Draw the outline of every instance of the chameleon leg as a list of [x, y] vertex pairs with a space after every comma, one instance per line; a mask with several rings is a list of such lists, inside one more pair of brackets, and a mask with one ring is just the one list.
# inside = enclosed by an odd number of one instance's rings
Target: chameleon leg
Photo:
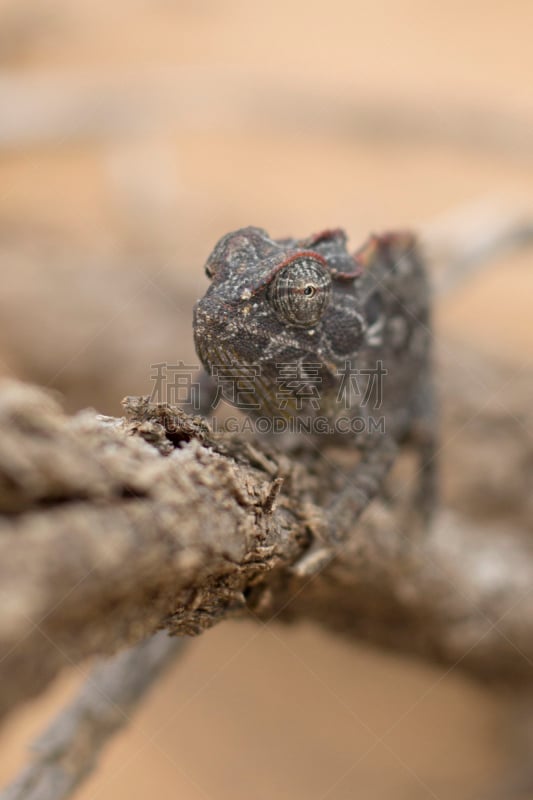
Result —
[[398, 450], [398, 443], [390, 436], [382, 434], [373, 441], [368, 443], [362, 452], [362, 457], [356, 467], [347, 471], [345, 487], [327, 509], [327, 514], [330, 525], [331, 542], [341, 541], [352, 528], [373, 498], [379, 493], [384, 480], [396, 457]]
[[436, 437], [429, 432], [419, 431], [415, 431], [410, 440], [416, 448], [419, 456], [419, 462], [418, 483], [416, 493], [416, 500], [415, 505], [417, 510], [421, 513], [424, 520], [429, 520], [437, 502], [437, 487], [438, 471], [435, 457], [437, 449], [436, 446]]
[[425, 379], [421, 390], [416, 397], [412, 423], [406, 437], [405, 441], [413, 446], [418, 454], [419, 464], [417, 478], [418, 482], [415, 497], [415, 508], [421, 514], [424, 521], [428, 521], [436, 505], [437, 499], [437, 491], [438, 471], [436, 458], [438, 438], [436, 430], [436, 418], [434, 391], [430, 379]]
[[375, 496], [379, 493], [386, 475], [395, 460], [399, 446], [391, 436], [382, 435], [377, 439], [365, 445], [361, 458], [357, 466], [345, 472], [345, 487], [325, 510], [325, 528], [324, 535], [313, 543], [309, 549], [292, 567], [292, 571], [300, 577], [308, 577], [318, 573], [331, 561], [346, 535], [352, 530], [358, 519]]
[[217, 394], [217, 385], [215, 381], [203, 368], [194, 375], [194, 382], [198, 387], [198, 396], [195, 403], [192, 398], [187, 402], [178, 403], [183, 411], [193, 416], [198, 415], [205, 417], [209, 417], [212, 413], [214, 404]]
[[217, 395], [218, 387], [215, 379], [211, 377], [206, 370], [201, 370], [198, 379], [200, 386], [200, 408], [196, 413], [200, 414], [201, 416], [208, 417], [212, 414]]

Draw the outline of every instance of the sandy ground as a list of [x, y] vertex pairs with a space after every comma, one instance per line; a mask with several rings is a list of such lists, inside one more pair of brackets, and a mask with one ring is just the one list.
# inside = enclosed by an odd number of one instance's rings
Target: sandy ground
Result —
[[[191, 304], [206, 285], [201, 266], [219, 235], [246, 224], [259, 224], [275, 235], [300, 235], [329, 226], [345, 226], [355, 246], [370, 230], [419, 226], [487, 196], [529, 206], [533, 174], [532, 3], [456, 2], [285, 2], [194, 1], [32, 2], [0, 2], [0, 262], [0, 369], [61, 390], [68, 409], [89, 405], [117, 414], [121, 395], [149, 390], [149, 364], [171, 358], [194, 359], [190, 330]], [[280, 628], [231, 623], [194, 640], [183, 659], [154, 690], [128, 730], [109, 747], [97, 772], [76, 795], [77, 800], [289, 798], [295, 800], [465, 798], [492, 780], [505, 763], [502, 701], [454, 671], [432, 668], [347, 644], [311, 627]], [[447, 333], [527, 369], [533, 353], [531, 251], [497, 261], [439, 305], [436, 336]], [[67, 669], [47, 695], [22, 710], [0, 733], [0, 786], [23, 764], [27, 740], [71, 693], [87, 667]]]

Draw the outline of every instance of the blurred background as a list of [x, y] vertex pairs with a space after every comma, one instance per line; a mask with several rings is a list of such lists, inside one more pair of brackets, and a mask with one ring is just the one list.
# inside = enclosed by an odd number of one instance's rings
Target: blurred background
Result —
[[[530, 207], [533, 170], [533, 5], [527, 0], [506, 3], [408, 0], [305, 0], [113, 0], [0, 0], [0, 371], [59, 391], [69, 412], [88, 406], [119, 415], [122, 396], [150, 392], [150, 365], [161, 361], [197, 363], [191, 336], [192, 305], [207, 287], [202, 265], [217, 239], [229, 230], [254, 223], [276, 236], [301, 236], [326, 227], [345, 227], [355, 248], [371, 230], [444, 224], [487, 197]], [[97, 772], [77, 794], [77, 800], [285, 798], [289, 800], [469, 797], [499, 774], [505, 762], [501, 700], [458, 674], [354, 646], [309, 626], [283, 628], [227, 623], [202, 636], [156, 688], [127, 731], [109, 747]], [[520, 367], [533, 353], [530, 311], [533, 283], [530, 251], [500, 259], [441, 302], [437, 315], [437, 337], [455, 338]], [[27, 742], [81, 681], [85, 669], [68, 670], [46, 695], [20, 711], [0, 733], [0, 786], [25, 762]]]

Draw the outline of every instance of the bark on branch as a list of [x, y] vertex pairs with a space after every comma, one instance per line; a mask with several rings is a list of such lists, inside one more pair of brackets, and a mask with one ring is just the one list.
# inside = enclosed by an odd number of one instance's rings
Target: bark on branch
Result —
[[[1, 713], [43, 688], [62, 667], [92, 654], [105, 654], [141, 640], [163, 626], [177, 634], [195, 634], [230, 615], [253, 613], [262, 619], [314, 618], [335, 629], [451, 664], [458, 662], [481, 676], [530, 680], [533, 650], [533, 551], [525, 529], [529, 514], [532, 413], [530, 379], [515, 380], [511, 413], [494, 402], [483, 406], [451, 380], [456, 365], [442, 363], [443, 386], [453, 386], [448, 402], [448, 432], [463, 430], [461, 441], [472, 437], [469, 470], [472, 492], [458, 493], [458, 505], [479, 515], [477, 524], [449, 511], [439, 514], [431, 531], [424, 531], [413, 514], [410, 493], [412, 471], [407, 452], [390, 479], [389, 498], [376, 503], [344, 541], [332, 562], [312, 579], [299, 577], [293, 566], [320, 534], [322, 508], [337, 490], [343, 472], [313, 450], [299, 463], [252, 443], [216, 441], [201, 422], [177, 410], [130, 399], [124, 420], [98, 417], [93, 411], [67, 418], [51, 396], [38, 389], [9, 381], [0, 389], [0, 647]], [[490, 515], [514, 506], [515, 522], [486, 522], [483, 508], [476, 505], [476, 493], [494, 495]], [[496, 432], [503, 433], [506, 447], [493, 470], [483, 446]], [[449, 469], [454, 470], [465, 451], [448, 450]], [[500, 486], [500, 470], [506, 471], [507, 480]]]

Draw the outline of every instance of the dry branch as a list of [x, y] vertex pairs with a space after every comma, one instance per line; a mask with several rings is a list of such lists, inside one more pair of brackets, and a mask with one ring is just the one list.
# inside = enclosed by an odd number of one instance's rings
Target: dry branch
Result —
[[[0, 393], [0, 577], [1, 588], [0, 637], [2, 691], [1, 712], [41, 688], [64, 665], [94, 653], [109, 653], [142, 639], [167, 623], [177, 633], [195, 633], [231, 612], [244, 607], [243, 591], [258, 574], [283, 558], [288, 564], [302, 550], [306, 537], [291, 508], [269, 513], [271, 476], [212, 451], [198, 441], [205, 435], [202, 426], [191, 424], [196, 436], [186, 447], [173, 449], [159, 422], [102, 420], [90, 411], [67, 419], [48, 394], [21, 384], [8, 383]], [[183, 416], [173, 418], [185, 439], [192, 435]], [[133, 428], [159, 445], [159, 450], [131, 432]]]
[[[254, 445], [213, 441], [203, 425], [177, 411], [130, 401], [127, 420], [100, 418], [91, 411], [68, 418], [46, 392], [21, 384], [5, 383], [0, 393], [0, 584], [1, 712], [42, 689], [61, 667], [92, 654], [110, 653], [165, 627], [178, 634], [196, 633], [230, 615], [252, 612], [263, 619], [311, 617], [337, 629], [451, 664], [458, 662], [480, 675], [529, 679], [533, 657], [533, 597], [526, 592], [533, 584], [533, 556], [530, 539], [522, 529], [531, 492], [523, 489], [532, 455], [529, 378], [515, 384], [513, 414], [490, 402], [481, 409], [456, 383], [455, 364], [443, 365], [445, 386], [454, 386], [449, 416], [461, 430], [474, 412], [476, 442], [488, 441], [496, 429], [505, 431], [506, 451], [498, 457], [509, 478], [499, 490], [501, 510], [516, 499], [518, 484], [522, 505], [516, 509], [516, 525], [480, 522], [476, 525], [443, 513], [427, 536], [410, 512], [407, 456], [391, 478], [391, 501], [376, 504], [340, 546], [337, 559], [312, 580], [298, 578], [291, 567], [320, 533], [321, 507], [338, 488], [340, 472], [313, 451], [299, 464]], [[499, 474], [487, 469], [484, 449], [477, 462], [474, 448], [471, 457], [482, 497]], [[278, 478], [284, 482], [272, 508], [272, 494]]]
[[94, 668], [73, 702], [67, 705], [32, 745], [34, 761], [4, 792], [0, 792], [1, 800], [62, 800], [68, 798], [81, 781], [95, 768], [98, 756], [108, 740], [130, 721], [131, 714], [152, 684], [183, 650], [184, 640], [173, 639], [160, 633]]
[[533, 243], [533, 221], [529, 208], [513, 200], [495, 197], [487, 197], [453, 209], [425, 225], [422, 230], [421, 237], [433, 269], [433, 284], [436, 294], [440, 298], [465, 282], [465, 278], [486, 267], [488, 261], [493, 260], [513, 250]]
[[[236, 131], [301, 131], [303, 125], [308, 134], [341, 133], [374, 141], [440, 142], [530, 159], [532, 153], [531, 116], [528, 108], [498, 110], [481, 103], [442, 98], [437, 111], [424, 92], [383, 92], [379, 95], [364, 82], [342, 94], [337, 85], [318, 87], [315, 81], [306, 86], [299, 77], [297, 84], [270, 78], [250, 80], [229, 68], [221, 82], [221, 67], [195, 69], [189, 65], [181, 68], [162, 69], [125, 76], [65, 76], [54, 72], [22, 75], [4, 75], [0, 82], [0, 106], [11, 111], [0, 119], [0, 148], [7, 149], [43, 144], [54, 145], [59, 141], [106, 141], [156, 130], [175, 131], [213, 129]], [[316, 107], [323, 108], [323, 113], [317, 116]]]

